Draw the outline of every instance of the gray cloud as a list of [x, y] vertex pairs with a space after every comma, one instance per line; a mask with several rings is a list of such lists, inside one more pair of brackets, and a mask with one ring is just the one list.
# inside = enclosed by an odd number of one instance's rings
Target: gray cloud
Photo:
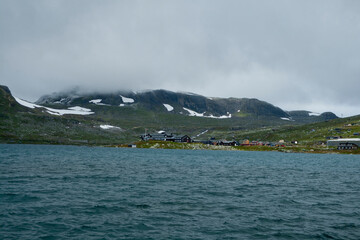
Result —
[[26, 99], [34, 100], [43, 94], [79, 86], [89, 91], [94, 90], [110, 91], [120, 89], [130, 89], [134, 90], [163, 88], [178, 91], [190, 91], [210, 96], [233, 97], [253, 97], [268, 101], [289, 110], [304, 109], [315, 111], [333, 111], [340, 115], [359, 115], [360, 97], [360, 13], [360, 1], [334, 1], [336, 0], [294, 1], [283, 0], [271, 1], [89, 1], [65, 1], [39, 0], [35, 1], [1, 0], [0, 5], [0, 82], [9, 86], [15, 94]]

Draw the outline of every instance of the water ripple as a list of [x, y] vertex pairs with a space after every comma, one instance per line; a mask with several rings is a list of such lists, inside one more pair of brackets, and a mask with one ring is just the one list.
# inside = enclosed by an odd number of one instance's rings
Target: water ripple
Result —
[[10, 145], [0, 145], [0, 239], [213, 239], [360, 239], [360, 174], [360, 156], [265, 153], [261, 152], [189, 151], [165, 150], [125, 149], [95, 148], [62, 146]]

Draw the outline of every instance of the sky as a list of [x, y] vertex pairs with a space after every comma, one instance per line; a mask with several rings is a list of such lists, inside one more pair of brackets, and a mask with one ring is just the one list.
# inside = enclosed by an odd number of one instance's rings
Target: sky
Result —
[[307, 110], [315, 112], [332, 111], [340, 117], [360, 114], [360, 1], [342, 0], [194, 0], [76, 0], [72, 1], [58, 0], [0, 0], [0, 84], [8, 86], [15, 96], [32, 101], [43, 95], [72, 89], [77, 86], [84, 91], [110, 92], [120, 90], [138, 90], [161, 89], [191, 92], [211, 97], [241, 97], [256, 98], [269, 102], [286, 110]]

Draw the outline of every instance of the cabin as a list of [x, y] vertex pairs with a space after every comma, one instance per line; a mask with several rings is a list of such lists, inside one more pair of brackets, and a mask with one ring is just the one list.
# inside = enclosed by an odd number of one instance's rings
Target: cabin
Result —
[[167, 137], [165, 141], [178, 142], [184, 142], [188, 143], [192, 142], [191, 138], [187, 135], [176, 135], [172, 136], [168, 138]]

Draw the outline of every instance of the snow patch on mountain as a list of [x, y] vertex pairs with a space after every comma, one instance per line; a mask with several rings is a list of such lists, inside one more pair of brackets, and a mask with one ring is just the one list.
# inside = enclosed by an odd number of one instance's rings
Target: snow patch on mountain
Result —
[[291, 118], [281, 117], [282, 120], [291, 121], [296, 121], [294, 120], [290, 117]]
[[204, 115], [205, 113], [206, 112], [202, 113], [197, 113], [197, 112], [187, 108], [183, 107], [183, 109], [189, 112], [189, 116], [203, 117], [208, 118], [222, 119], [231, 118], [232, 116], [229, 112], [228, 115], [224, 115], [217, 117], [212, 115], [212, 114], [208, 116]]
[[197, 112], [187, 108], [183, 107], [183, 109], [189, 112], [189, 116], [204, 117], [204, 113], [206, 112], [202, 113], [197, 113]]
[[227, 114], [229, 115], [224, 115], [217, 117], [212, 115], [208, 116], [206, 116], [204, 117], [219, 119], [225, 119], [233, 117], [232, 116], [232, 114], [228, 113]]
[[109, 106], [109, 104], [107, 104], [101, 103], [102, 99], [92, 99], [94, 100], [90, 100], [89, 103], [92, 103], [98, 105], [103, 105], [106, 106], [104, 105]]
[[134, 99], [122, 96], [123, 95], [119, 95], [122, 99], [123, 103], [134, 103], [135, 102]]
[[43, 107], [42, 106], [34, 104], [35, 103], [31, 103], [23, 100], [16, 97], [14, 97], [17, 102], [21, 105], [26, 107], [31, 108], [33, 109], [37, 107], [39, 108]]
[[116, 129], [121, 130], [121, 128], [116, 126], [108, 125], [100, 125], [100, 128], [106, 130], [112, 129]]
[[55, 109], [42, 106], [32, 103], [25, 101], [16, 97], [14, 97], [15, 99], [19, 104], [32, 109], [37, 108], [42, 108], [46, 109], [49, 114], [56, 115], [58, 116], [67, 114], [80, 115], [88, 115], [93, 114], [95, 113], [90, 110], [92, 109], [83, 108], [78, 106], [67, 108], [69, 109]]
[[85, 112], [89, 112], [92, 110], [90, 109], [84, 108], [79, 106], [76, 106], [68, 108], [70, 110], [80, 111]]
[[167, 104], [163, 104], [164, 106], [167, 110], [168, 112], [169, 110], [169, 112], [174, 110], [174, 109], [171, 105]]
[[56, 109], [44, 107], [43, 108], [47, 109], [47, 112], [53, 115], [64, 115], [68, 114], [77, 115], [88, 115], [93, 114], [95, 113], [91, 111], [91, 109], [84, 108], [77, 106], [73, 107], [71, 107], [67, 109]]

